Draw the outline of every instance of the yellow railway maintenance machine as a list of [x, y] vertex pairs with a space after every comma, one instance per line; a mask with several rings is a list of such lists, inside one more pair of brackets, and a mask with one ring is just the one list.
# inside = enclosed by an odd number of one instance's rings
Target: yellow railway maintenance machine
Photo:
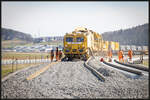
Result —
[[66, 33], [66, 35], [64, 37], [63, 44], [64, 42], [64, 47], [63, 51], [66, 59], [72, 60], [72, 58], [78, 58], [83, 60], [87, 60], [93, 53], [102, 51], [107, 51], [108, 49], [108, 45], [107, 41], [103, 41], [102, 36], [95, 32], [91, 30], [89, 30], [86, 28], [83, 27], [79, 27], [74, 30], [74, 31], [70, 33]]
[[82, 31], [80, 31], [76, 29], [76, 30], [68, 34], [68, 32], [64, 37], [64, 49], [63, 51], [65, 55], [65, 57], [69, 59], [69, 60], [73, 60], [71, 59], [74, 58], [84, 59], [88, 56], [87, 53], [87, 38], [84, 33], [85, 32], [82, 28]]

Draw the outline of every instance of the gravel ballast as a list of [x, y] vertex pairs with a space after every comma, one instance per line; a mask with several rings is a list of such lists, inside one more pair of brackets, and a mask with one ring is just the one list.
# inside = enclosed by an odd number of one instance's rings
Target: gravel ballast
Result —
[[2, 83], [2, 91], [1, 89], [2, 98], [148, 98], [149, 96], [148, 77], [142, 76], [138, 78], [135, 79], [126, 77], [126, 76], [119, 72], [111, 68], [105, 66], [100, 63], [98, 59], [100, 57], [96, 57], [96, 59], [91, 59], [88, 64], [95, 68], [96, 69], [103, 74], [105, 78], [105, 82], [103, 82], [97, 79], [97, 77], [90, 72], [84, 65], [84, 61], [80, 61], [72, 62], [71, 61], [58, 63], [49, 67], [50, 68], [37, 77], [31, 80], [27, 81], [26, 78], [28, 76], [37, 70], [40, 70], [36, 67], [32, 67], [37, 69], [33, 71], [34, 70], [29, 69], [23, 72], [20, 72], [10, 78]]
[[113, 68], [106, 66], [99, 61], [100, 57], [96, 57], [96, 59], [94, 59], [90, 60], [88, 64], [95, 68], [96, 69], [102, 74], [104, 75], [106, 80], [105, 85], [108, 85], [105, 87], [111, 87], [109, 91], [111, 95], [115, 95], [117, 96], [112, 96], [113, 99], [113, 97], [128, 98], [148, 98], [149, 96], [149, 87], [148, 78], [147, 76], [143, 76], [137, 75], [133, 77], [129, 77], [129, 76], [122, 73], [118, 71]]

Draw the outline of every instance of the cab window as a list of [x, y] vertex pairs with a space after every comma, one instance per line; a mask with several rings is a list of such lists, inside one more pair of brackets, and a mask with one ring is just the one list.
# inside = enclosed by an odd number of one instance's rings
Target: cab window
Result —
[[71, 37], [66, 37], [66, 42], [73, 42], [73, 38]]
[[84, 42], [84, 38], [82, 37], [78, 37], [76, 38], [77, 42]]

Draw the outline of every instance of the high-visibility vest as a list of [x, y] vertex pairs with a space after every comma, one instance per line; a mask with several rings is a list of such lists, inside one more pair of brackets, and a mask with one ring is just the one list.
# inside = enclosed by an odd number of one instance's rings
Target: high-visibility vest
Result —
[[123, 58], [123, 51], [120, 51], [119, 53], [119, 57], [122, 58]]

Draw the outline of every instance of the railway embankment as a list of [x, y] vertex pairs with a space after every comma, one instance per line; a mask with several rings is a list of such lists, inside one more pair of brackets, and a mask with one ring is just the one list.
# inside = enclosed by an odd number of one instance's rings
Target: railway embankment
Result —
[[90, 59], [88, 63], [88, 64], [100, 73], [105, 77], [105, 81], [101, 81], [88, 69], [84, 66], [85, 61], [67, 61], [63, 62], [63, 61], [52, 65], [46, 70], [42, 73], [34, 78], [30, 80], [27, 80], [27, 77], [34, 73], [42, 68], [43, 68], [47, 65], [41, 65], [38, 67], [34, 67], [21, 71], [10, 77], [6, 80], [2, 82], [1, 87], [2, 87], [1, 92], [1, 98], [137, 98], [148, 98], [149, 96], [149, 85], [148, 83], [149, 81], [147, 76], [142, 75], [137, 78], [131, 78], [127, 77], [123, 74], [115, 69], [105, 65], [99, 61], [100, 57], [95, 57], [95, 59]]

